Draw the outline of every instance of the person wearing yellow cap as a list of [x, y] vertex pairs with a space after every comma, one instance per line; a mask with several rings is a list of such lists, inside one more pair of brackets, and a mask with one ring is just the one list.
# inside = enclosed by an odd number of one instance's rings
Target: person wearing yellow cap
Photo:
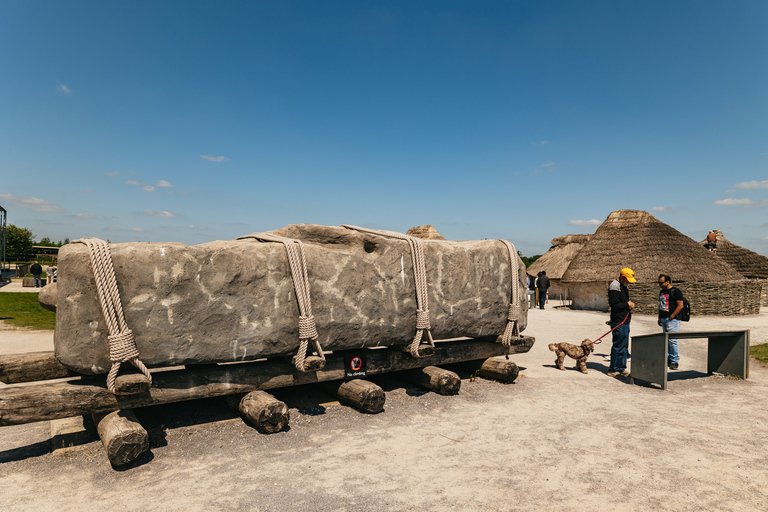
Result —
[[610, 317], [609, 326], [613, 329], [612, 340], [611, 357], [608, 376], [615, 377], [619, 376], [626, 377], [630, 375], [627, 364], [631, 313], [635, 306], [633, 302], [629, 300], [629, 291], [627, 285], [636, 282], [633, 270], [629, 268], [622, 268], [619, 277], [610, 283], [608, 293], [609, 297]]

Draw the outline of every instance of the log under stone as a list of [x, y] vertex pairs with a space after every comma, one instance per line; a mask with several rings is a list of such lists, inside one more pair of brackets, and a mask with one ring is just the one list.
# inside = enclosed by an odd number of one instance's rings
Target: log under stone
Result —
[[[133, 332], [142, 362], [150, 367], [243, 361], [296, 354], [298, 346], [298, 306], [284, 245], [245, 239], [189, 246], [177, 243], [119, 243], [110, 245], [120, 296], [128, 326]], [[409, 242], [337, 227], [302, 224], [280, 229], [272, 233], [304, 241], [312, 305], [320, 343], [325, 351], [411, 343], [415, 334], [416, 296]], [[453, 242], [423, 239], [431, 329], [434, 339], [499, 335], [506, 327], [512, 284], [507, 248], [497, 240]], [[108, 329], [103, 318], [87, 248], [82, 244], [68, 244], [59, 251], [59, 277], [53, 306], [56, 310], [55, 355], [66, 367], [83, 374], [105, 374], [109, 368]], [[515, 254], [521, 310], [520, 328], [526, 327], [525, 266]]]

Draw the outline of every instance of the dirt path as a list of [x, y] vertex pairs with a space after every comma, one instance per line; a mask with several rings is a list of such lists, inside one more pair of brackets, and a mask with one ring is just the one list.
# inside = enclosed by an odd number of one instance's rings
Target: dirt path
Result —
[[[608, 343], [601, 344], [588, 363], [590, 374], [554, 369], [547, 343], [597, 337], [605, 331], [605, 314], [550, 309], [530, 311], [529, 333], [538, 339], [531, 352], [513, 358], [523, 369], [516, 384], [505, 385], [489, 381], [463, 382], [460, 396], [444, 397], [416, 390], [395, 379], [378, 379], [388, 392], [385, 413], [365, 416], [348, 407], [332, 404], [316, 405], [326, 399], [315, 388], [282, 392], [291, 409], [291, 430], [263, 437], [212, 401], [143, 411], [142, 420], [155, 438], [150, 461], [122, 472], [111, 469], [98, 441], [69, 452], [26, 457], [17, 448], [47, 439], [45, 424], [0, 428], [0, 510], [80, 510], [86, 507], [131, 510], [389, 511], [396, 510], [585, 510], [755, 511], [768, 509], [768, 369], [752, 361], [750, 379], [742, 381], [706, 375], [705, 341], [681, 340], [681, 370], [671, 374], [668, 390], [629, 385], [627, 381], [606, 377]], [[768, 342], [768, 310], [757, 316], [694, 318], [683, 330], [752, 329], [752, 344]], [[635, 317], [631, 334], [658, 332], [654, 317]]]

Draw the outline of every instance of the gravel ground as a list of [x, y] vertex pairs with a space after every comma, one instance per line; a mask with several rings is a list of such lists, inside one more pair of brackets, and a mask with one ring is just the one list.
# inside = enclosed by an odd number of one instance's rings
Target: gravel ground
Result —
[[[559, 510], [768, 511], [768, 431], [768, 369], [753, 360], [747, 381], [706, 375], [706, 341], [681, 339], [681, 370], [671, 373], [668, 388], [629, 385], [628, 380], [607, 377], [607, 363], [602, 357], [610, 349], [610, 340], [598, 346], [588, 363], [589, 375], [578, 373], [569, 359], [566, 372], [555, 369], [547, 343], [596, 338], [607, 330], [603, 313], [549, 309], [530, 311], [528, 334], [538, 339], [530, 353], [513, 356], [522, 372], [515, 384], [464, 380], [459, 396], [447, 397], [420, 391], [392, 375], [374, 380], [388, 392], [384, 411], [370, 416], [338, 403], [315, 386], [289, 389], [274, 393], [291, 407], [291, 428], [275, 435], [260, 435], [224, 407], [220, 399], [142, 409], [136, 412], [152, 436], [152, 452], [131, 468], [116, 470], [107, 461], [101, 443], [95, 440], [70, 449], [48, 453], [49, 423], [0, 428], [0, 510], [80, 510], [85, 507], [124, 510], [390, 511], [395, 510]], [[756, 316], [695, 318], [683, 327], [684, 331], [750, 329], [752, 344], [768, 342], [768, 309]], [[631, 325], [633, 335], [659, 332], [654, 317], [636, 317]]]

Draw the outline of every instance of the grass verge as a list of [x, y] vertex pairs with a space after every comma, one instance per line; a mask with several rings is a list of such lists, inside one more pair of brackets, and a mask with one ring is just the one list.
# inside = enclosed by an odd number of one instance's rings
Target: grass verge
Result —
[[765, 363], [768, 363], [768, 343], [750, 346], [750, 355], [756, 359]]
[[4, 293], [0, 293], [0, 319], [7, 324], [19, 327], [26, 327], [44, 330], [51, 330], [55, 329], [55, 313], [47, 310], [40, 306], [37, 293], [17, 293], [8, 292]]

